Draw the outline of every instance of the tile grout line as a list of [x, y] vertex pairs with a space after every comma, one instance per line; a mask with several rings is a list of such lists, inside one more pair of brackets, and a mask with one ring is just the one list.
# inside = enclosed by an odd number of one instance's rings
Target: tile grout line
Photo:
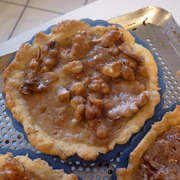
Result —
[[29, 8], [35, 9], [48, 12], [55, 13], [62, 15], [66, 14], [64, 13], [55, 11], [44, 9], [31, 6], [26, 6]]
[[19, 17], [15, 25], [10, 34], [8, 38], [8, 41], [12, 36], [12, 35], [14, 32], [21, 18], [25, 11], [30, 0], [28, 0], [25, 6], [24, 7], [24, 8]]
[[11, 2], [7, 2], [3, 0], [0, 0], [0, 2], [1, 2], [14, 5], [26, 7], [30, 8], [44, 11], [49, 12], [60, 14], [62, 15], [66, 13], [54, 11], [52, 10], [44, 9], [36, 7], [30, 6], [27, 4], [29, 4], [29, 0], [26, 4], [26, 5], [24, 5], [16, 3]]
[[5, 4], [10, 4], [19, 6], [23, 6], [24, 7], [26, 5], [16, 3], [4, 1], [5, 0], [0, 0], [0, 2], [7, 3]]

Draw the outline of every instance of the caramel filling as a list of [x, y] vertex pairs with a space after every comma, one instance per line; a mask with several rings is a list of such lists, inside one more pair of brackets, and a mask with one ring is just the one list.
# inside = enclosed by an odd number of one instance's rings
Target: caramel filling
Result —
[[175, 125], [177, 126], [172, 126], [169, 130], [162, 135], [157, 138], [150, 146], [148, 150], [144, 153], [140, 161], [139, 167], [135, 170], [134, 170], [132, 178], [133, 179], [145, 180], [143, 179], [151, 180], [178, 180], [180, 176], [180, 170], [179, 172], [180, 166], [180, 150], [179, 152], [180, 144], [180, 125]]
[[100, 146], [109, 142], [113, 139], [126, 121], [130, 118], [143, 106], [149, 101], [149, 93], [146, 89], [146, 84], [148, 80], [148, 75], [143, 58], [136, 53], [127, 43], [122, 40], [123, 35], [116, 26], [108, 26], [105, 35], [100, 36], [94, 35], [90, 32], [78, 32], [71, 40], [64, 45], [59, 45], [57, 41], [52, 40], [39, 47], [37, 51], [37, 56], [32, 59], [25, 73], [25, 79], [20, 89], [21, 92], [28, 104], [28, 108], [33, 118], [43, 129], [47, 133], [55, 138], [72, 142], [79, 142], [95, 144]]

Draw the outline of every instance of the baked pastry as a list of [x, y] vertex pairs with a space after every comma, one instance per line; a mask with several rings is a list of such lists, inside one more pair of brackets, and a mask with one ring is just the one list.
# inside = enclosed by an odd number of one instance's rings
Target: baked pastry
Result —
[[180, 107], [178, 104], [173, 112], [170, 111], [166, 113], [160, 122], [156, 122], [151, 129], [142, 140], [130, 155], [127, 169], [125, 168], [121, 168], [117, 169], [116, 175], [118, 180], [133, 180], [135, 179], [142, 180], [169, 179], [179, 179], [180, 173], [179, 171], [180, 165], [179, 159], [180, 155], [179, 146], [180, 148], [180, 143], [179, 139], [180, 135]]
[[50, 167], [46, 161], [39, 159], [32, 160], [27, 156], [19, 156], [13, 157], [11, 153], [6, 153], [8, 154], [0, 154], [0, 179], [3, 180], [50, 180], [75, 180], [79, 179], [73, 174], [67, 174], [62, 170], [53, 170], [52, 167]]
[[14, 117], [18, 121], [22, 123], [25, 131], [31, 144], [44, 153], [58, 155], [63, 159], [76, 153], [82, 158], [86, 160], [94, 160], [100, 153], [106, 153], [114, 148], [115, 143], [123, 144], [127, 142], [133, 133], [138, 132], [143, 125], [145, 121], [153, 115], [155, 107], [160, 102], [160, 97], [158, 84], [157, 67], [156, 63], [151, 53], [144, 47], [135, 43], [135, 38], [127, 31], [114, 25], [106, 27], [100, 26], [92, 27], [88, 24], [84, 22], [73, 20], [67, 20], [60, 23], [51, 29], [51, 33], [47, 35], [42, 32], [37, 33], [33, 42], [33, 46], [27, 43], [22, 44], [17, 53], [15, 58], [3, 74], [4, 81], [3, 90], [6, 95], [6, 107], [11, 110]]
[[179, 76], [180, 78], [180, 71], [178, 70], [176, 74], [178, 78]]

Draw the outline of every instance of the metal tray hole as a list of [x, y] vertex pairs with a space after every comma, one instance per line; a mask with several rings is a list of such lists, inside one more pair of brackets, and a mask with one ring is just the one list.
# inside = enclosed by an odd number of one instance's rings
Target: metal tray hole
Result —
[[5, 138], [8, 138], [8, 134], [4, 133], [6, 134], [3, 134], [4, 139]]
[[20, 146], [24, 146], [24, 142], [22, 140], [19, 144]]
[[10, 138], [13, 138], [11, 139], [15, 138], [15, 136], [13, 133], [11, 136], [10, 134]]
[[75, 171], [76, 169], [75, 165], [74, 167], [73, 165], [71, 168], [72, 171]]
[[6, 132], [6, 128], [4, 126], [1, 130], [2, 132]]
[[5, 144], [9, 144], [10, 142], [11, 141], [7, 140], [6, 139]]
[[177, 89], [176, 91], [174, 91], [175, 94], [179, 94], [178, 93]]
[[115, 169], [117, 166], [118, 165], [114, 164], [111, 166]]
[[95, 163], [91, 163], [90, 166], [95, 166]]
[[108, 174], [111, 174], [109, 175], [113, 174], [113, 170], [109, 169], [108, 172]]
[[13, 130], [14, 129], [10, 128], [9, 127], [8, 132], [13, 132]]
[[168, 80], [168, 84], [171, 84], [173, 82], [170, 80]]
[[148, 44], [151, 46], [153, 46], [153, 43], [151, 42]]
[[82, 172], [83, 171], [83, 167], [79, 167], [78, 170], [80, 172]]
[[96, 178], [97, 180], [101, 180], [101, 176], [99, 175], [97, 175]]
[[174, 79], [174, 76], [171, 76], [171, 79]]
[[105, 167], [108, 168], [109, 167], [109, 163], [105, 163]]
[[101, 174], [105, 174], [106, 172], [106, 170], [105, 169], [101, 169]]
[[12, 143], [15, 147], [17, 145], [17, 141], [14, 140]]
[[5, 104], [2, 104], [1, 107], [4, 108], [5, 108]]
[[11, 124], [12, 123], [8, 122], [7, 121], [6, 126], [11, 126]]
[[90, 168], [89, 167], [85, 169], [88, 174], [90, 172]]
[[[157, 58], [160, 60], [162, 60], [162, 57], [160, 56]], [[164, 60], [163, 62], [165, 63]]]
[[55, 162], [60, 162], [60, 158], [56, 157], [54, 159]]
[[90, 180], [94, 178], [95, 177], [91, 174], [90, 173], [89, 178]]
[[97, 168], [93, 168], [93, 172], [96, 173], [98, 172]]
[[81, 177], [83, 179], [85, 179], [86, 178], [86, 174], [82, 174]]
[[105, 180], [108, 180], [108, 177], [106, 176], [105, 175], [103, 179]]
[[81, 163], [78, 161], [74, 162], [78, 165]]
[[11, 119], [10, 118], [9, 116], [5, 116], [5, 120], [7, 121]]

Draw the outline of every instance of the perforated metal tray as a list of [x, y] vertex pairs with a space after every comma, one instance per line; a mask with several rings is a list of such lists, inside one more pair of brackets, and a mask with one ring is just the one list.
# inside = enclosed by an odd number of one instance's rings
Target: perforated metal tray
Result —
[[[151, 50], [155, 53], [158, 58], [159, 65], [162, 67], [164, 74], [163, 78], [165, 82], [166, 86], [166, 90], [164, 94], [164, 107], [168, 108], [171, 104], [180, 101], [180, 95], [179, 93], [180, 89], [179, 80], [176, 75], [177, 72], [180, 68], [179, 64], [180, 54], [180, 29], [179, 27], [170, 13], [160, 8], [152, 6], [147, 7], [142, 9], [120, 17], [110, 20], [109, 19], [109, 23], [115, 23], [119, 24], [125, 28], [125, 29], [134, 31], [140, 39], [144, 40], [149, 46]], [[16, 130], [12, 124], [12, 120], [7, 114], [5, 108], [5, 102], [2, 94], [0, 94], [0, 148], [9, 148], [14, 150], [24, 148], [30, 149], [35, 152], [38, 153], [34, 147], [32, 147], [24, 137], [24, 135]], [[109, 161], [103, 161], [92, 163], [83, 163], [79, 161], [68, 162], [68, 165], [74, 173], [78, 175], [82, 179], [86, 179], [107, 180], [112, 179], [112, 175], [119, 163], [120, 159], [120, 152], [115, 158]], [[2, 74], [0, 74], [0, 92], [2, 92], [2, 82], [3, 84]], [[56, 157], [55, 156], [54, 161], [64, 163], [63, 161]]]

